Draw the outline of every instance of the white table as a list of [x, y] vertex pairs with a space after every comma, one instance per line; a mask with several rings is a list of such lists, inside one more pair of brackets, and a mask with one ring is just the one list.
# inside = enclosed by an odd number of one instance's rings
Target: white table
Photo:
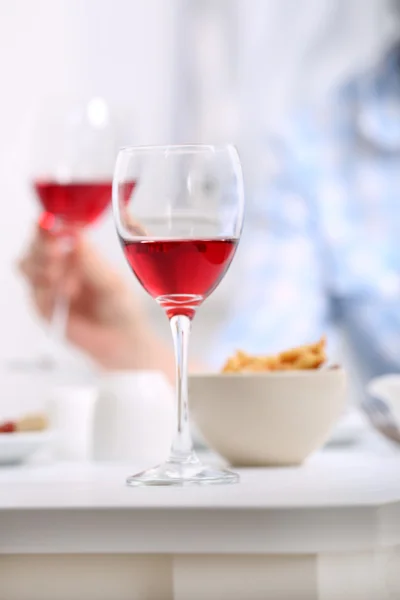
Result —
[[0, 470], [0, 599], [15, 600], [76, 600], [176, 600], [390, 600], [400, 597], [400, 458], [385, 442], [370, 442], [364, 447], [320, 452], [299, 469], [241, 470], [241, 484], [235, 486], [171, 489], [166, 488], [136, 489], [124, 487], [125, 476], [131, 473], [132, 467], [97, 465], [45, 465]]

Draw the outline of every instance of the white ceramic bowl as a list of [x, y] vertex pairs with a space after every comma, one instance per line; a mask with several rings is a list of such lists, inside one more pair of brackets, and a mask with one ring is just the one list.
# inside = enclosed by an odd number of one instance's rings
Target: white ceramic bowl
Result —
[[51, 431], [43, 431], [39, 432], [25, 432], [3, 433], [0, 434], [0, 465], [9, 465], [22, 463], [32, 456], [35, 453], [50, 443], [53, 437]]
[[256, 374], [194, 374], [189, 377], [189, 390], [192, 415], [207, 443], [234, 466], [296, 465], [302, 463], [306, 457], [323, 445], [336, 422], [343, 413], [345, 402], [346, 377], [342, 369], [279, 372]]

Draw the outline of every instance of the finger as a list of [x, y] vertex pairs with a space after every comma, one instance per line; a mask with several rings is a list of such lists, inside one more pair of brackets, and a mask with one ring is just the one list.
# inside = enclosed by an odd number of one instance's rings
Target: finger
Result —
[[33, 263], [27, 263], [23, 268], [23, 273], [32, 286], [38, 286], [57, 287], [57, 285], [61, 284], [63, 277], [63, 272], [61, 265], [55, 264], [48, 266], [44, 266]]
[[50, 261], [59, 261], [64, 259], [66, 254], [63, 247], [63, 241], [58, 237], [50, 236], [47, 234], [37, 234], [34, 238], [27, 253], [36, 261], [43, 263]]
[[37, 287], [33, 289], [33, 295], [32, 293], [34, 303], [40, 315], [49, 321], [53, 313], [53, 309], [55, 300], [55, 295], [52, 291], [45, 287]]
[[54, 272], [61, 270], [66, 258], [59, 253], [58, 247], [54, 244], [47, 244], [43, 245], [39, 240], [35, 239], [31, 244], [27, 252], [17, 263], [17, 268], [24, 276], [29, 278], [38, 270], [44, 270], [48, 269], [50, 278], [52, 277]]
[[67, 264], [69, 260], [70, 252], [66, 251], [70, 244], [66, 246], [66, 239], [69, 243], [71, 239], [64, 236], [50, 234], [39, 227], [37, 227], [33, 238], [25, 255], [23, 255], [17, 265], [22, 274], [29, 277], [39, 269], [49, 269], [49, 278], [57, 277], [57, 270], [67, 269]]
[[20, 259], [19, 259], [16, 265], [18, 270], [21, 274], [26, 275], [27, 273], [28, 265], [28, 261], [29, 263], [27, 256], [24, 256]]
[[32, 288], [45, 288], [50, 292], [54, 294], [61, 293], [66, 295], [70, 298], [78, 293], [80, 285], [80, 279], [77, 271], [68, 259], [62, 262], [58, 261], [54, 261], [45, 263], [39, 263], [30, 256], [20, 261], [19, 266], [20, 271]]
[[82, 281], [78, 274], [74, 269], [69, 272], [64, 274], [61, 280], [57, 289], [58, 293], [60, 293], [66, 296], [71, 300], [79, 295], [82, 288]]

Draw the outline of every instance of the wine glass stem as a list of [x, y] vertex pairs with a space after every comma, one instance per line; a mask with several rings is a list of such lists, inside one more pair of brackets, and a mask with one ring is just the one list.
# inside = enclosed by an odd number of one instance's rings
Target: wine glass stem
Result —
[[66, 294], [60, 291], [56, 294], [55, 302], [51, 322], [51, 331], [54, 343], [57, 345], [61, 344], [65, 338], [66, 334], [66, 329], [68, 320], [69, 308], [69, 300]]
[[194, 453], [190, 429], [188, 395], [188, 347], [191, 325], [191, 321], [186, 315], [178, 315], [170, 318], [170, 323], [174, 344], [176, 367], [176, 385], [177, 429], [173, 441], [169, 461], [176, 463], [182, 463], [193, 462], [197, 460]]
[[[53, 350], [53, 354], [50, 361], [55, 367], [60, 360], [59, 355], [66, 335], [69, 313], [69, 298], [63, 289], [64, 275], [60, 282], [56, 293], [53, 310], [50, 322], [50, 333]], [[62, 233], [61, 241], [62, 251], [66, 257], [70, 253], [73, 247], [74, 240], [71, 234]]]

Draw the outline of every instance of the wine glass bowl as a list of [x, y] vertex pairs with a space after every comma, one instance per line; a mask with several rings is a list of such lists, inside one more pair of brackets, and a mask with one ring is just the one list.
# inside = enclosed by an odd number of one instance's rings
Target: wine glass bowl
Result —
[[232, 259], [236, 249], [237, 240], [233, 238], [204, 238], [200, 239], [168, 239], [164, 240], [146, 239], [131, 241], [123, 241], [125, 255], [132, 270], [144, 288], [165, 310], [169, 318], [181, 314], [185, 315], [192, 319], [196, 309], [210, 294], [222, 279]]
[[96, 221], [111, 203], [112, 173], [118, 145], [116, 128], [108, 105], [103, 98], [93, 98], [83, 101], [73, 98], [51, 98], [42, 103], [37, 113], [31, 140], [31, 176], [33, 188], [43, 211], [42, 217], [43, 225], [51, 229], [82, 228]]
[[[126, 147], [119, 152], [113, 178], [113, 208], [117, 231], [128, 263], [142, 286], [164, 310], [170, 322], [175, 347], [177, 400], [177, 431], [167, 463], [132, 477], [127, 481], [131, 485], [182, 485], [212, 483], [231, 483], [237, 481], [237, 475], [228, 471], [203, 466], [194, 453], [190, 437], [187, 390], [187, 350], [190, 327], [196, 311], [222, 280], [234, 256], [241, 233], [244, 209], [243, 181], [239, 157], [234, 146], [185, 145], [181, 146]], [[124, 190], [132, 182], [136, 183], [135, 191], [127, 199]]]
[[35, 180], [33, 185], [43, 210], [40, 220], [41, 227], [53, 231], [57, 226], [64, 229], [69, 228], [80, 229], [94, 223], [105, 211], [111, 202], [111, 181], [91, 181], [59, 182], [55, 180]]

